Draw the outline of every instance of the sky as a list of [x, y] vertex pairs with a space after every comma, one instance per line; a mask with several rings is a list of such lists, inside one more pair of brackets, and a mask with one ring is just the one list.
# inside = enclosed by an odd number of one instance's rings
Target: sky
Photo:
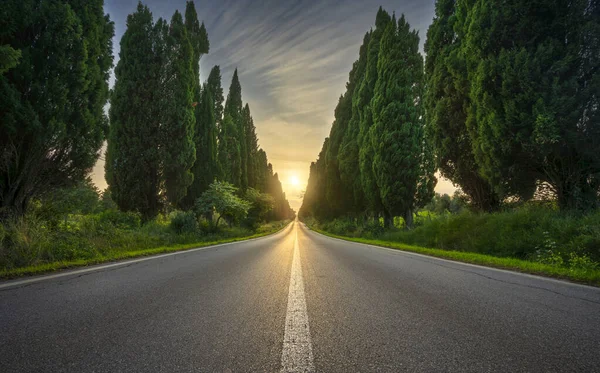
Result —
[[[213, 65], [220, 65], [226, 95], [233, 73], [237, 67], [242, 88], [243, 100], [250, 105], [260, 143], [277, 173], [292, 207], [297, 211], [301, 204], [301, 193], [306, 187], [311, 162], [315, 161], [332, 124], [334, 109], [340, 95], [344, 93], [350, 69], [357, 58], [364, 34], [374, 25], [376, 13], [380, 5], [389, 12], [404, 13], [411, 26], [419, 31], [422, 51], [426, 32], [434, 17], [434, 0], [344, 0], [228, 0], [212, 1], [195, 1], [200, 21], [205, 23], [210, 41], [210, 52], [201, 59], [201, 81], [205, 80]], [[119, 42], [126, 28], [126, 16], [135, 11], [138, 0], [105, 0], [105, 9], [115, 24], [114, 52], [116, 65], [118, 61]], [[175, 10], [185, 11], [185, 0], [147, 0], [143, 3], [148, 5], [156, 20], [160, 17], [170, 19]], [[94, 169], [93, 179], [100, 188], [106, 187], [103, 162], [101, 160]], [[452, 193], [454, 189], [449, 181], [439, 180], [436, 192]], [[111, 75], [111, 87], [115, 82]]]

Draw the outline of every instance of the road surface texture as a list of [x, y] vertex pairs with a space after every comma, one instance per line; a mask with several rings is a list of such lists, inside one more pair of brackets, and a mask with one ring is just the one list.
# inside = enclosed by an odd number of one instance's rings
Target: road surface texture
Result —
[[0, 372], [274, 372], [289, 371], [318, 372], [600, 372], [600, 289], [432, 258], [333, 239], [313, 232], [296, 222], [283, 231], [269, 237], [105, 266], [100, 266], [48, 276], [0, 282]]

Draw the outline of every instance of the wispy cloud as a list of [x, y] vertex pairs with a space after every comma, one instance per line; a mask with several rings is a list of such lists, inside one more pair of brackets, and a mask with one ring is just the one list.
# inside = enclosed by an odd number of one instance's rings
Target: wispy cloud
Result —
[[[250, 105], [260, 141], [275, 169], [279, 173], [293, 207], [298, 208], [301, 202], [298, 196], [301, 188], [291, 186], [287, 181], [293, 174], [306, 184], [310, 162], [316, 159], [324, 138], [328, 135], [333, 118], [333, 111], [339, 97], [344, 91], [349, 72], [358, 55], [358, 50], [364, 34], [372, 27], [378, 7], [382, 5], [388, 12], [404, 13], [413, 27], [418, 29], [423, 40], [434, 13], [434, 0], [389, 0], [381, 1], [349, 0], [235, 0], [213, 1], [196, 1], [199, 17], [205, 22], [211, 45], [210, 53], [201, 60], [201, 79], [205, 79], [213, 65], [221, 65], [224, 89], [228, 89], [233, 70], [238, 67], [244, 98]], [[127, 14], [133, 12], [137, 4], [134, 0], [107, 0], [104, 7], [116, 24], [115, 55], [118, 51], [118, 43], [124, 31]], [[148, 0], [147, 4], [155, 16], [169, 19], [176, 8], [183, 12], [185, 8], [185, 0], [170, 1]]]

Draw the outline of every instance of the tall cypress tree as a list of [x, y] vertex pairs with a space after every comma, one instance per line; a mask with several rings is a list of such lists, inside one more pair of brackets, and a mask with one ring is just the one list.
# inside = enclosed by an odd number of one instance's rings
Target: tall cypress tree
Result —
[[193, 142], [195, 122], [193, 103], [194, 81], [195, 76], [192, 66], [194, 53], [185, 28], [181, 14], [177, 10], [171, 19], [167, 41], [167, 59], [162, 78], [165, 83], [162, 90], [161, 115], [161, 128], [164, 141], [162, 149], [166, 197], [171, 204], [177, 205], [186, 194], [188, 188], [193, 181], [193, 175], [190, 170], [194, 163], [196, 158], [195, 146]]
[[257, 189], [258, 187], [258, 170], [257, 157], [259, 149], [258, 144], [258, 139], [253, 119], [251, 115], [249, 104], [246, 104], [243, 109], [242, 115], [244, 127], [246, 144], [247, 158], [247, 168], [248, 186]]
[[436, 5], [436, 15], [427, 33], [427, 40], [425, 44], [426, 60], [425, 68], [427, 80], [427, 91], [425, 100], [428, 138], [432, 141], [433, 150], [435, 154], [437, 167], [442, 175], [460, 187], [469, 197], [473, 208], [484, 211], [492, 211], [498, 209], [500, 201], [489, 182], [481, 176], [473, 154], [472, 141], [466, 127], [466, 109], [469, 104], [469, 86], [465, 58], [461, 50], [464, 39], [454, 30], [457, 25], [456, 0], [437, 0]]
[[217, 129], [220, 129], [220, 124], [223, 118], [224, 104], [224, 96], [221, 77], [220, 68], [217, 64], [211, 70], [207, 80], [207, 86], [211, 93], [214, 103], [214, 112], [215, 118], [217, 125]]
[[160, 40], [162, 20], [154, 28], [151, 11], [139, 2], [136, 12], [127, 17], [127, 29], [121, 40], [120, 59], [115, 70], [116, 81], [111, 100], [110, 116], [111, 122], [106, 159], [106, 178], [112, 198], [122, 211], [139, 211], [145, 220], [155, 217], [161, 209], [161, 157], [159, 153], [160, 133], [160, 105], [155, 104], [160, 96], [160, 74], [162, 67]]
[[30, 0], [3, 1], [0, 16], [0, 47], [9, 54], [1, 58], [0, 93], [2, 108], [0, 112], [0, 145], [2, 161], [0, 165], [0, 218], [24, 213], [31, 198], [56, 188], [83, 180], [97, 160], [107, 126], [107, 121], [103, 109], [108, 96], [108, 72], [112, 64], [112, 48], [113, 24], [104, 14], [101, 0], [85, 2], [42, 2]]
[[225, 114], [221, 127], [221, 138], [218, 144], [218, 154], [220, 173], [221, 179], [235, 185], [241, 185], [241, 159], [239, 137], [238, 132], [238, 128], [229, 114]]
[[202, 55], [209, 52], [209, 43], [208, 36], [204, 27], [204, 24], [200, 25], [195, 5], [193, 1], [186, 1], [185, 20], [185, 26], [188, 38], [192, 47], [193, 54], [192, 59], [192, 69], [194, 73], [193, 98], [195, 102], [200, 102], [200, 82], [199, 78], [200, 64], [200, 59]]
[[368, 210], [376, 215], [380, 214], [383, 208], [379, 190], [377, 184], [374, 173], [373, 165], [374, 149], [375, 143], [370, 131], [373, 124], [373, 116], [371, 104], [378, 75], [377, 70], [381, 38], [385, 30], [391, 21], [389, 14], [380, 7], [376, 17], [376, 27], [371, 36], [367, 53], [367, 61], [365, 77], [358, 92], [357, 103], [356, 103], [360, 118], [359, 125], [360, 129], [358, 138], [359, 146], [359, 164], [362, 188]]
[[189, 209], [193, 207], [197, 199], [207, 190], [209, 186], [218, 177], [218, 170], [216, 125], [214, 113], [214, 105], [211, 93], [205, 83], [201, 96], [201, 101], [197, 107], [198, 111], [194, 141], [196, 149], [196, 160], [191, 170], [194, 176], [193, 182], [188, 189], [187, 195], [182, 199], [181, 206], [185, 209]]
[[417, 190], [420, 178], [422, 160], [420, 156], [423, 148], [422, 97], [424, 87], [423, 76], [423, 59], [419, 52], [419, 39], [417, 31], [412, 31], [403, 14], [396, 25], [395, 18], [388, 25], [382, 37], [378, 63], [378, 76], [372, 106], [374, 123], [371, 130], [374, 147], [373, 167], [376, 181], [384, 208], [385, 225], [389, 227], [393, 216], [402, 215], [408, 227], [412, 225], [412, 214], [416, 206]]
[[566, 1], [478, 0], [471, 9], [465, 10], [468, 20], [467, 47], [469, 51], [469, 76], [471, 83], [471, 103], [467, 123], [473, 138], [475, 156], [483, 174], [503, 196], [514, 194], [530, 197], [536, 182], [547, 182], [556, 194], [560, 209], [586, 209], [598, 205], [600, 161], [597, 150], [600, 145], [600, 136], [598, 94], [600, 87], [598, 70], [600, 63], [599, 2], [586, 0]]
[[360, 131], [360, 113], [358, 102], [358, 92], [365, 77], [365, 73], [367, 62], [367, 51], [371, 36], [371, 32], [367, 32], [363, 40], [363, 43], [360, 48], [359, 58], [354, 64], [347, 88], [350, 94], [351, 116], [339, 150], [338, 158], [340, 175], [342, 183], [352, 196], [352, 203], [349, 207], [353, 213], [362, 213], [364, 209], [364, 194], [361, 182], [359, 160], [359, 143], [358, 139]]
[[[238, 186], [244, 191], [248, 185], [248, 179], [247, 175], [248, 171], [247, 165], [248, 161], [247, 147], [246, 143], [245, 134], [243, 115], [242, 111], [243, 107], [241, 87], [239, 80], [237, 69], [235, 69], [224, 109], [226, 116], [229, 115], [236, 129], [236, 139], [239, 147], [240, 161], [240, 179], [239, 183], [234, 185]], [[232, 171], [234, 175], [237, 171]]]

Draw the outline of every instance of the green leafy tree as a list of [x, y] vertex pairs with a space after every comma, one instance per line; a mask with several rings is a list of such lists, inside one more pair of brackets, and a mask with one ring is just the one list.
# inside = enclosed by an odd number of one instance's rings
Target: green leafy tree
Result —
[[194, 80], [195, 76], [192, 66], [194, 53], [181, 15], [177, 10], [171, 20], [168, 34], [166, 38], [166, 59], [162, 78], [164, 82], [161, 93], [162, 97], [161, 108], [161, 134], [164, 141], [162, 145], [163, 169], [166, 197], [171, 204], [176, 205], [185, 197], [188, 187], [193, 183], [193, 175], [190, 170], [196, 160], [196, 152], [193, 139], [194, 135], [195, 121], [193, 104]]
[[481, 211], [492, 211], [498, 209], [500, 201], [489, 182], [481, 176], [473, 152], [472, 141], [466, 126], [467, 108], [469, 104], [469, 86], [465, 59], [462, 50], [464, 39], [455, 31], [460, 21], [457, 17], [456, 0], [437, 0], [436, 5], [436, 15], [427, 33], [427, 40], [425, 44], [425, 50], [427, 57], [425, 67], [427, 83], [427, 89], [425, 101], [427, 124], [426, 128], [428, 137], [431, 141], [436, 161], [436, 165], [442, 175], [460, 187], [469, 197], [474, 208]]
[[275, 201], [271, 195], [261, 192], [253, 188], [247, 188], [245, 195], [245, 199], [250, 202], [252, 207], [248, 211], [248, 215], [246, 219], [246, 224], [255, 230], [260, 223], [266, 221], [270, 212], [274, 209]]
[[115, 70], [115, 85], [111, 99], [110, 117], [111, 121], [105, 165], [107, 182], [113, 199], [121, 211], [130, 211], [139, 212], [145, 221], [154, 218], [162, 208], [162, 159], [159, 148], [161, 140], [160, 125], [161, 106], [157, 104], [161, 99], [161, 83], [160, 79], [163, 63], [166, 23], [161, 20], [154, 26], [152, 15], [147, 6], [139, 4], [136, 12], [127, 17], [127, 29], [121, 40], [120, 59]]
[[248, 185], [248, 158], [246, 138], [246, 132], [244, 126], [243, 107], [241, 86], [239, 80], [237, 69], [235, 69], [224, 109], [225, 115], [229, 115], [236, 128], [236, 138], [238, 143], [240, 156], [240, 176], [239, 183], [233, 183], [245, 191]]
[[195, 209], [197, 216], [213, 216], [215, 212], [218, 216], [216, 220], [211, 219], [211, 224], [214, 220], [213, 228], [218, 228], [221, 219], [225, 219], [230, 225], [243, 219], [247, 216], [248, 212], [252, 206], [251, 203], [237, 196], [238, 189], [230, 183], [224, 182], [215, 182], [210, 185], [208, 190], [203, 193], [201, 197], [197, 200]]
[[115, 30], [104, 10], [102, 0], [62, 2], [23, 0], [3, 0], [0, 16], [0, 44], [4, 52], [1, 63], [3, 72], [0, 76], [0, 152], [0, 214], [2, 218], [22, 215], [33, 197], [42, 195], [55, 188], [75, 183], [84, 179], [98, 158], [107, 126], [107, 119], [103, 111], [108, 95], [108, 71], [113, 65], [111, 40]]

